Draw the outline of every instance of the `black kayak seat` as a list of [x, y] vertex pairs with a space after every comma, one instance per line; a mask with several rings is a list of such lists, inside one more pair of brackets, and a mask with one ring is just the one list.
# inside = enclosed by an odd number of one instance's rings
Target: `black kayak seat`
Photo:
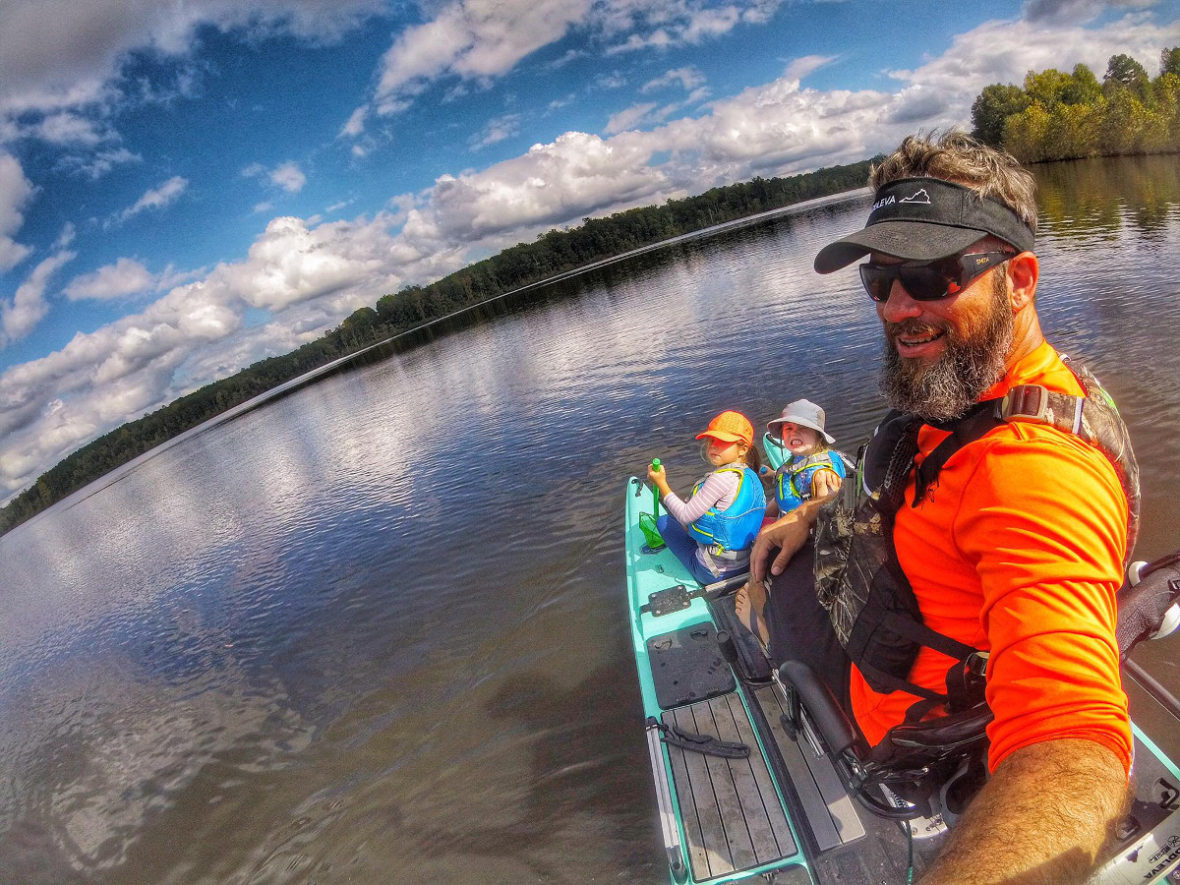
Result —
[[798, 661], [791, 660], [783, 663], [779, 670], [780, 681], [793, 689], [802, 705], [811, 716], [811, 720], [819, 732], [829, 752], [838, 755], [856, 747], [864, 747], [865, 743], [849, 717], [841, 707], [829, 685], [808, 665]]

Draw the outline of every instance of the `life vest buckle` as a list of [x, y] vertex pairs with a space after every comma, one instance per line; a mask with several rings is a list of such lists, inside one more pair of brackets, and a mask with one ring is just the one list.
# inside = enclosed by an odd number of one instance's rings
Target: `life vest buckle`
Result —
[[982, 677], [985, 676], [986, 668], [990, 653], [987, 651], [975, 651], [964, 661], [966, 670], [973, 675]]
[[1001, 399], [999, 406], [999, 417], [1007, 422], [1014, 417], [1027, 421], [1046, 424], [1053, 423], [1049, 411], [1049, 398], [1047, 389], [1043, 385], [1027, 384], [1014, 387]]

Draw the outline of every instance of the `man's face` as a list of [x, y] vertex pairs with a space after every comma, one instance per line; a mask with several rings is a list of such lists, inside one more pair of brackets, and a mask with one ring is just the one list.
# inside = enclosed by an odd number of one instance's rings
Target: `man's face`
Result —
[[[961, 293], [934, 301], [915, 301], [898, 281], [893, 283], [888, 300], [876, 305], [886, 335], [880, 386], [891, 407], [918, 414], [928, 421], [950, 420], [963, 415], [987, 389], [1003, 377], [1013, 337], [1013, 315], [1009, 299], [1007, 278], [1002, 265], [976, 278]], [[900, 263], [898, 259], [876, 254], [871, 259], [874, 264]], [[979, 243], [965, 251], [969, 253], [982, 252], [986, 247]]]

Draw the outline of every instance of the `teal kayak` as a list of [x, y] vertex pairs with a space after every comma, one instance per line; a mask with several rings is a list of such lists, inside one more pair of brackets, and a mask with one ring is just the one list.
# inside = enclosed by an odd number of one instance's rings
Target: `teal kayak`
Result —
[[[845, 787], [836, 761], [808, 729], [791, 728], [790, 694], [754, 639], [734, 616], [734, 596], [744, 577], [701, 587], [668, 549], [651, 550], [640, 527], [640, 514], [652, 512], [652, 491], [639, 479], [631, 476], [625, 488], [625, 551], [628, 606], [658, 818], [671, 883], [723, 883], [753, 880], [780, 883], [906, 883], [923, 870], [940, 851], [949, 827], [939, 816], [899, 820], [883, 817]], [[1097, 883], [1159, 882], [1180, 865], [1180, 768], [1135, 725], [1135, 798], [1107, 862], [1091, 880]], [[885, 790], [881, 804], [900, 803]], [[767, 447], [772, 464], [782, 459]]]

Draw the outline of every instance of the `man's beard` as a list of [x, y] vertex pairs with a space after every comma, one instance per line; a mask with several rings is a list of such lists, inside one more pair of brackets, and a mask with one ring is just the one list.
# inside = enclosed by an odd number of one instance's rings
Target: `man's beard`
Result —
[[[879, 387], [892, 408], [916, 414], [928, 422], [948, 421], [962, 416], [986, 390], [1002, 378], [1006, 370], [1005, 363], [1013, 338], [1013, 318], [1009, 304], [1005, 275], [995, 273], [990, 307], [982, 328], [967, 332], [968, 338], [961, 337], [959, 330], [949, 325], [936, 325], [910, 320], [899, 323], [885, 323], [885, 346]], [[936, 362], [928, 366], [916, 359], [904, 359], [899, 355], [893, 342], [897, 336], [916, 337], [939, 331], [945, 332], [945, 350]]]

